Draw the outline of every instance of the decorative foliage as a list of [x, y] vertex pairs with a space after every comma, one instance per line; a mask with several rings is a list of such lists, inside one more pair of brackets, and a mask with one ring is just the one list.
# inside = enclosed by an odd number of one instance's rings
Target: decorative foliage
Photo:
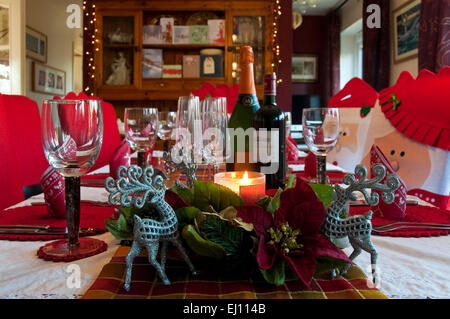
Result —
[[269, 282], [278, 285], [283, 284], [285, 279], [285, 262], [307, 288], [309, 286], [317, 266], [319, 257], [327, 257], [345, 262], [350, 262], [346, 255], [319, 232], [326, 215], [324, 205], [318, 198], [313, 189], [303, 180], [299, 179], [295, 188], [287, 189], [280, 194], [280, 206], [273, 214], [259, 206], [253, 206], [237, 207], [238, 215], [243, 221], [254, 225], [254, 230], [259, 239], [256, 259], [265, 279]]

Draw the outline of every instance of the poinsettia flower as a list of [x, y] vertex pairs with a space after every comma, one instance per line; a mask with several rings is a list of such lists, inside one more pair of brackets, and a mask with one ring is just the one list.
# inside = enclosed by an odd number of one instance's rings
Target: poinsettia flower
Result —
[[237, 207], [237, 217], [241, 218], [244, 222], [253, 224], [255, 233], [259, 237], [259, 241], [256, 259], [260, 268], [264, 270], [270, 270], [280, 258], [288, 264], [305, 286], [309, 287], [317, 265], [317, 257], [329, 257], [351, 263], [348, 257], [326, 237], [319, 232], [326, 216], [325, 206], [317, 197], [313, 189], [305, 182], [299, 179], [295, 188], [288, 189], [281, 194], [280, 206], [273, 215], [259, 206], [247, 206]]

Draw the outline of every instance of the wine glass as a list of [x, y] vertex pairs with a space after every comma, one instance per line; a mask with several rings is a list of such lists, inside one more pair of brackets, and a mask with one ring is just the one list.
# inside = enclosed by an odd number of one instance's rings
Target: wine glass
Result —
[[102, 241], [91, 238], [85, 238], [79, 239], [80, 215], [80, 177], [86, 173], [94, 164], [100, 152], [103, 138], [103, 119], [101, 102], [97, 100], [43, 100], [41, 121], [42, 125], [42, 142], [45, 155], [50, 165], [60, 174], [64, 176], [65, 182], [66, 214], [68, 239], [58, 241], [43, 247], [44, 253], [51, 256], [70, 257], [83, 255], [95, 252], [103, 245]]
[[286, 125], [286, 137], [289, 137], [291, 132], [292, 120], [292, 116], [291, 112], [284, 112], [285, 119]]
[[[180, 159], [186, 163], [184, 164], [193, 163], [202, 163], [202, 152], [203, 148], [202, 137], [202, 122], [199, 97], [192, 96], [185, 96], [179, 97], [176, 124], [176, 129], [174, 133], [176, 140], [175, 149], [177, 154], [182, 150], [182, 158], [173, 159], [175, 163], [180, 163]], [[175, 155], [173, 151], [171, 155]]]
[[172, 131], [176, 124], [177, 112], [159, 112], [158, 115], [159, 124], [158, 137], [162, 140], [164, 141], [164, 151], [168, 151], [169, 145], [169, 141], [172, 137]]
[[326, 184], [326, 154], [333, 149], [337, 142], [340, 130], [339, 113], [339, 109], [335, 108], [309, 108], [303, 110], [303, 133], [305, 140], [305, 142], [312, 153], [316, 155], [317, 163], [317, 178], [319, 184]]
[[[212, 165], [213, 169], [213, 176], [218, 172], [218, 165], [224, 162], [224, 152], [226, 140], [226, 132], [228, 119], [226, 98], [222, 97], [217, 97], [215, 98], [207, 98], [203, 101], [201, 106], [202, 116], [202, 128], [204, 147], [203, 154], [204, 158], [208, 165]], [[211, 173], [209, 177], [211, 180]]]
[[125, 111], [125, 119], [124, 117], [126, 138], [131, 148], [138, 152], [138, 166], [144, 169], [147, 165], [146, 153], [155, 146], [159, 126], [158, 128], [158, 109], [154, 108], [126, 108]]

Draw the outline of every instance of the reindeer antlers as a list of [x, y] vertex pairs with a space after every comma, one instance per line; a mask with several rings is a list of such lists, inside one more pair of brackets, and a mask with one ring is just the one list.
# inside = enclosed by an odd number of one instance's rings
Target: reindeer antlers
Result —
[[358, 176], [359, 182], [354, 175], [348, 174], [343, 178], [344, 183], [350, 186], [345, 190], [348, 194], [357, 191], [361, 192], [370, 206], [374, 206], [378, 204], [379, 200], [379, 194], [373, 191], [369, 197], [367, 190], [369, 188], [379, 190], [381, 191], [382, 200], [387, 204], [391, 204], [395, 198], [394, 191], [399, 187], [400, 183], [396, 174], [389, 174], [386, 179], [386, 183], [382, 184], [378, 183], [386, 176], [386, 168], [381, 164], [374, 165], [373, 172], [375, 176], [373, 179], [367, 180], [367, 168], [361, 164], [356, 166], [355, 171], [356, 176]]
[[165, 187], [163, 184], [163, 178], [159, 175], [153, 178], [154, 172], [153, 167], [149, 166], [143, 171], [139, 166], [131, 166], [127, 169], [124, 165], [118, 168], [117, 173], [118, 178], [116, 182], [112, 177], [108, 177], [105, 182], [105, 188], [110, 194], [108, 200], [111, 205], [115, 205], [119, 203], [125, 207], [129, 207], [133, 205], [137, 208], [142, 208], [144, 205], [149, 195], [155, 195], [160, 192], [165, 191]]

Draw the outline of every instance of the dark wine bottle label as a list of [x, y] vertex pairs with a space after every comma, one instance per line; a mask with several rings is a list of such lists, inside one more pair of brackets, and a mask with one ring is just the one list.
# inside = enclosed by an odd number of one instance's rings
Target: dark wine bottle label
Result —
[[274, 74], [269, 74], [264, 76], [264, 96], [276, 96], [276, 75]]

